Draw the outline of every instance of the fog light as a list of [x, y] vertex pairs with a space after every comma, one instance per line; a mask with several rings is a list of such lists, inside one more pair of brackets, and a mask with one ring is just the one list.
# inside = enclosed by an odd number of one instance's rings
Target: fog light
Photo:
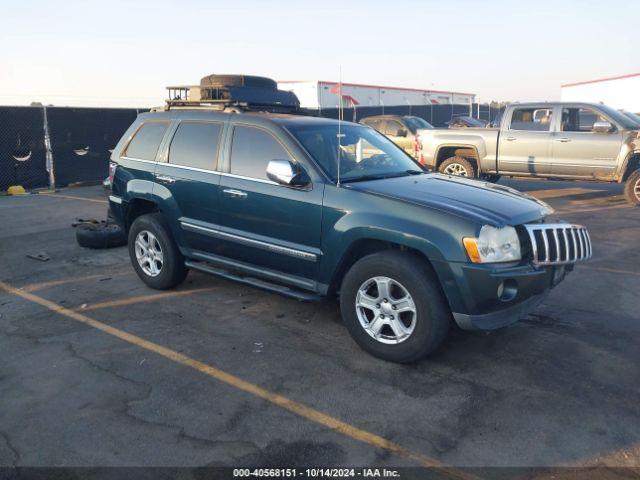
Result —
[[499, 283], [497, 290], [497, 295], [500, 300], [504, 302], [508, 302], [512, 300], [516, 297], [518, 289], [517, 286], [517, 282], [513, 279], [508, 279]]

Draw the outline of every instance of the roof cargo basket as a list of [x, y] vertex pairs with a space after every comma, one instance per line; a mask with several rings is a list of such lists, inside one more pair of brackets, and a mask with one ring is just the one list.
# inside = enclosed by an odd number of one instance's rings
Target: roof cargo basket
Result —
[[184, 108], [203, 107], [215, 108], [220, 110], [229, 109], [241, 111], [265, 111], [277, 113], [300, 113], [300, 107], [299, 100], [293, 92], [278, 90], [275, 80], [264, 77], [241, 75], [210, 75], [202, 78], [199, 86], [168, 86], [169, 96], [166, 109], [181, 107]]

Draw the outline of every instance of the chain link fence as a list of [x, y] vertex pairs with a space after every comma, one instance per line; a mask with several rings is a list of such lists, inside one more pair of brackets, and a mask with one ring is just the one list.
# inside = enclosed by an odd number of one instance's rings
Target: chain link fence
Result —
[[34, 107], [0, 107], [0, 191], [4, 191], [11, 185], [20, 185], [29, 189], [48, 186], [48, 173], [46, 167], [46, 154], [44, 140], [44, 112], [42, 108]]
[[[99, 183], [108, 175], [108, 164], [112, 149], [141, 110], [129, 108], [24, 107], [0, 106], [0, 191], [5, 191], [10, 185], [21, 185], [27, 189], [51, 187], [51, 179], [55, 176], [55, 187], [78, 183]], [[358, 121], [366, 117], [383, 114], [410, 115], [421, 117], [436, 127], [446, 127], [446, 122], [459, 115], [493, 120], [500, 110], [483, 105], [438, 104], [434, 105], [411, 105], [380, 107], [343, 108], [343, 120], [348, 121]], [[328, 118], [339, 118], [338, 108], [312, 112]], [[50, 171], [49, 165], [53, 165], [53, 176]]]
[[[475, 116], [474, 111], [471, 105], [451, 104], [432, 104], [430, 105], [411, 105], [389, 106], [385, 107], [377, 106], [368, 106], [342, 109], [343, 120], [357, 122], [364, 118], [377, 115], [410, 115], [422, 118], [438, 129], [447, 127], [447, 122], [456, 116]], [[336, 107], [329, 109], [323, 109], [316, 113], [323, 117], [338, 119], [339, 111]]]
[[[51, 179], [55, 176], [55, 186], [60, 187], [75, 183], [99, 183], [108, 175], [108, 164], [112, 149], [140, 111], [136, 109], [104, 108], [38, 107], [17, 107], [1, 106], [0, 111], [0, 191], [5, 191], [10, 185], [20, 185], [27, 189], [33, 189], [51, 187]], [[49, 164], [53, 166], [53, 176], [50, 176]], [[44, 140], [48, 135], [48, 143]], [[50, 162], [46, 162], [49, 155]]]

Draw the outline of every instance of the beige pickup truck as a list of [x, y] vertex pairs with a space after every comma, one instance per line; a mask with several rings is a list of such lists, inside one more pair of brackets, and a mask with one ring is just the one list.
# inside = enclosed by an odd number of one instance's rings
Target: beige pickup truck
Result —
[[640, 204], [640, 125], [632, 118], [612, 108], [599, 104], [575, 103], [518, 103], [507, 106], [499, 123], [499, 128], [483, 128], [432, 130], [422, 131], [420, 136], [421, 148], [419, 161], [428, 167], [443, 173], [483, 178], [490, 181], [496, 181], [503, 175], [589, 180], [608, 182], [625, 182], [625, 195], [628, 201], [636, 205]]

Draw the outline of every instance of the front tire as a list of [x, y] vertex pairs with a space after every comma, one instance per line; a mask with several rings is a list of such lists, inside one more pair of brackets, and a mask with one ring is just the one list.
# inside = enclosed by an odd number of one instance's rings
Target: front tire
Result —
[[172, 288], [180, 284], [186, 277], [188, 270], [185, 266], [184, 260], [170, 232], [168, 225], [160, 213], [153, 213], [140, 216], [134, 220], [129, 231], [128, 240], [130, 258], [133, 266], [140, 279], [150, 287], [156, 289], [163, 290]]
[[627, 202], [633, 205], [640, 205], [640, 169], [637, 169], [629, 176], [625, 184], [624, 192]]
[[340, 294], [340, 304], [343, 320], [350, 334], [362, 349], [379, 358], [389, 361], [403, 363], [413, 362], [435, 351], [445, 339], [451, 320], [451, 314], [437, 279], [422, 259], [410, 253], [395, 251], [384, 251], [364, 257], [354, 264], [344, 277]]
[[474, 178], [476, 175], [476, 170], [474, 165], [470, 161], [463, 157], [458, 156], [454, 156], [443, 161], [440, 165], [438, 169], [439, 172], [444, 174], [461, 176]]

